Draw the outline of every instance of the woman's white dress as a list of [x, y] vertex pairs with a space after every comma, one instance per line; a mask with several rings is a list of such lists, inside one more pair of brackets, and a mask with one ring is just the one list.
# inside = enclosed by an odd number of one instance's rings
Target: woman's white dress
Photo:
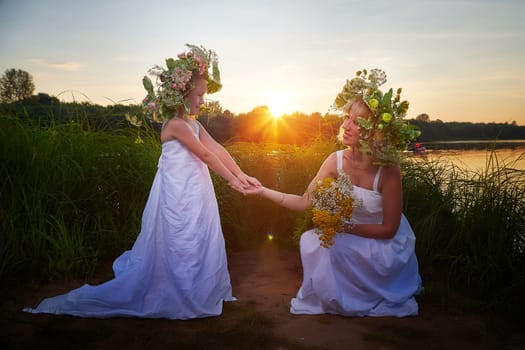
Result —
[[[157, 172], [143, 213], [141, 231], [131, 250], [125, 252], [113, 262], [115, 278], [97, 286], [85, 285], [66, 294], [43, 300], [36, 309], [23, 309], [27, 312], [38, 313], [64, 314], [84, 317], [103, 318], [124, 316], [129, 317], [184, 319], [207, 317], [221, 314], [223, 302], [233, 300], [224, 242], [213, 184], [207, 166], [176, 139], [163, 144]], [[197, 137], [199, 124], [194, 123]]]
[[[415, 236], [406, 218], [403, 214], [398, 231], [392, 239], [373, 239], [345, 233], [338, 233], [335, 238], [335, 244], [329, 248], [321, 247], [318, 237], [314, 230], [307, 231], [301, 237], [300, 246], [303, 269], [303, 282], [296, 296], [291, 302], [291, 314], [335, 314], [347, 316], [387, 316], [402, 317], [418, 314], [418, 305], [414, 297], [422, 289], [415, 249]], [[377, 189], [381, 168], [379, 168], [374, 181], [373, 190], [353, 186], [355, 197], [361, 198], [363, 205], [353, 210], [353, 218], [356, 223], [378, 224], [382, 222], [382, 198]], [[343, 171], [343, 164], [342, 150], [337, 155], [338, 171]]]

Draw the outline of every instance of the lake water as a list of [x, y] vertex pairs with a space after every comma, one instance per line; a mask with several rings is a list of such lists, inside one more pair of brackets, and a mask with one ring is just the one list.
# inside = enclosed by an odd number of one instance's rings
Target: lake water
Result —
[[427, 150], [424, 156], [416, 156], [414, 157], [431, 160], [440, 160], [449, 161], [462, 168], [475, 171], [486, 169], [487, 162], [491, 155], [495, 155], [501, 168], [503, 164], [507, 167], [510, 167], [521, 170], [525, 170], [525, 140], [506, 140], [504, 141], [459, 141], [423, 143]]

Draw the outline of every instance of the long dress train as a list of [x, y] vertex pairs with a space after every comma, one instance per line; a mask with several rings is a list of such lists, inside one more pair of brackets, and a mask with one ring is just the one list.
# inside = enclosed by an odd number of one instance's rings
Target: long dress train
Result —
[[[163, 144], [157, 172], [143, 213], [141, 231], [131, 250], [125, 252], [113, 262], [115, 278], [97, 286], [87, 284], [66, 294], [43, 300], [35, 309], [27, 308], [23, 311], [34, 313], [64, 314], [84, 317], [103, 318], [125, 316], [132, 317], [186, 319], [221, 315], [223, 302], [233, 300], [224, 242], [216, 198], [209, 171], [206, 165], [176, 139]], [[199, 124], [194, 122], [197, 138]]]
[[[321, 247], [318, 237], [314, 230], [309, 230], [301, 236], [300, 247], [303, 270], [303, 282], [296, 296], [291, 302], [291, 314], [321, 314], [325, 313], [349, 316], [389, 316], [402, 317], [418, 314], [418, 305], [414, 297], [422, 289], [415, 249], [415, 236], [406, 217], [402, 215], [401, 222], [397, 232], [392, 239], [373, 239], [345, 233], [338, 233], [335, 238], [335, 244], [329, 248]], [[382, 223], [382, 200], [377, 188], [381, 170], [380, 166], [374, 180], [373, 190], [354, 186], [354, 195], [362, 200], [363, 205], [353, 211], [353, 219], [358, 223]], [[342, 150], [337, 155], [338, 171], [343, 171], [343, 163]]]

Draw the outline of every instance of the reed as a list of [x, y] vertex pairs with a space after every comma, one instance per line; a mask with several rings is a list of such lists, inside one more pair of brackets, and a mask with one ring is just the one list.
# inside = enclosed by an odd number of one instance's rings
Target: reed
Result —
[[424, 277], [430, 280], [441, 280], [448, 288], [468, 290], [473, 296], [486, 301], [487, 308], [515, 315], [523, 314], [524, 308], [518, 298], [525, 288], [525, 189], [525, 171], [516, 169], [515, 162], [523, 160], [525, 153], [517, 159], [509, 161], [499, 159], [495, 152], [488, 150], [485, 168], [478, 171], [466, 170], [446, 161], [418, 162], [409, 162], [405, 164], [404, 180], [405, 210], [417, 236], [417, 251]]
[[[2, 116], [0, 120], [0, 176], [3, 180], [0, 186], [0, 247], [0, 276], [16, 275], [22, 272], [35, 272], [47, 275], [89, 273], [98, 259], [129, 247], [130, 241], [137, 233], [142, 211], [155, 169], [155, 160], [160, 152], [158, 140], [144, 135], [142, 144], [137, 144], [135, 131], [112, 133], [101, 130], [92, 131], [83, 120], [58, 125], [52, 124], [43, 127], [35, 121], [19, 116], [15, 118]], [[140, 219], [129, 221], [130, 217]]]

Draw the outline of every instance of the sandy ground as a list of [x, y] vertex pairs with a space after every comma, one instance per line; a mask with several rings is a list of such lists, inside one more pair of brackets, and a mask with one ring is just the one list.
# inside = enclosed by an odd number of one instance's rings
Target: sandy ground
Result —
[[[274, 243], [268, 242], [256, 250], [229, 253], [229, 265], [234, 294], [239, 301], [226, 303], [222, 316], [205, 320], [176, 321], [120, 318], [107, 320], [84, 319], [66, 316], [36, 315], [27, 314], [20, 311], [22, 307], [35, 305], [42, 297], [60, 294], [80, 285], [84, 281], [58, 281], [14, 291], [3, 290], [0, 308], [0, 349], [41, 349], [45, 348], [62, 349], [212, 349], [245, 348], [254, 349], [253, 344], [244, 348], [243, 344], [214, 346], [198, 335], [191, 343], [180, 344], [180, 338], [198, 330], [208, 327], [220, 328], [222, 324], [233, 324], [244, 321], [246, 313], [240, 310], [254, 309], [270, 320], [272, 336], [283, 341], [274, 341], [254, 347], [262, 349], [424, 349], [499, 349], [525, 349], [525, 335], [521, 326], [502, 319], [482, 315], [459, 312], [443, 311], [420, 296], [420, 316], [405, 318], [352, 318], [329, 315], [310, 316], [306, 315], [297, 316], [289, 313], [289, 304], [301, 283], [302, 271], [298, 252], [277, 247]], [[97, 280], [88, 282], [95, 284], [105, 280], [100, 275]]]

